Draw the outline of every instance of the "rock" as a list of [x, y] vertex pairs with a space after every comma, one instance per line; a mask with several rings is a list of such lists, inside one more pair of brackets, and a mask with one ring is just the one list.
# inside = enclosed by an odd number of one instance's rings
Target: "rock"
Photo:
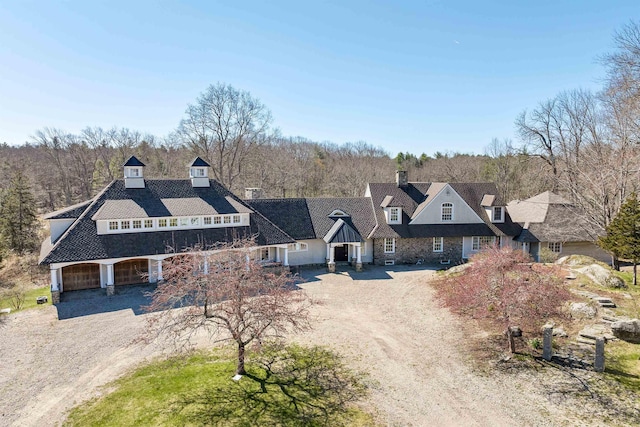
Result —
[[626, 287], [625, 282], [620, 278], [614, 274], [613, 270], [610, 269], [597, 264], [591, 264], [591, 265], [577, 269], [578, 272], [582, 273], [598, 285], [601, 286], [611, 288], [621, 288]]
[[571, 303], [570, 307], [571, 317], [578, 319], [591, 319], [595, 317], [597, 312], [596, 309], [589, 304], [582, 302], [577, 303]]
[[3, 308], [5, 309], [0, 309], [0, 314], [10, 314], [11, 310], [10, 308]]
[[636, 319], [615, 322], [610, 326], [614, 336], [622, 340], [633, 343], [640, 344], [640, 320]]
[[553, 336], [564, 337], [568, 337], [568, 335], [565, 330], [561, 327], [558, 327], [553, 329]]

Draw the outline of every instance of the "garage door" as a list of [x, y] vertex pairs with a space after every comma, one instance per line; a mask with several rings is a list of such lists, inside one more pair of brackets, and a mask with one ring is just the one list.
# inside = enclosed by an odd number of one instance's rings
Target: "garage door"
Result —
[[148, 281], [141, 276], [148, 273], [148, 259], [136, 259], [134, 260], [130, 260], [124, 261], [114, 264], [114, 281], [115, 285], [120, 285], [139, 284]]
[[62, 268], [62, 273], [63, 291], [67, 291], [96, 288], [100, 288], [100, 268], [99, 264], [78, 264], [65, 267]]

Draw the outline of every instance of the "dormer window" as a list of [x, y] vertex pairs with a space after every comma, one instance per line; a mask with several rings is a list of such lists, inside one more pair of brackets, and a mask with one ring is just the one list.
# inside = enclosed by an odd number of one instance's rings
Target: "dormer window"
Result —
[[401, 223], [401, 208], [397, 207], [390, 207], [388, 213], [388, 223], [391, 224], [397, 224]]
[[493, 207], [492, 216], [492, 222], [504, 222], [504, 208], [501, 206], [495, 206]]
[[206, 175], [206, 173], [205, 168], [191, 168], [191, 173], [192, 177], [205, 177]]
[[453, 204], [448, 202], [441, 204], [441, 220], [444, 221], [452, 221], [453, 219]]

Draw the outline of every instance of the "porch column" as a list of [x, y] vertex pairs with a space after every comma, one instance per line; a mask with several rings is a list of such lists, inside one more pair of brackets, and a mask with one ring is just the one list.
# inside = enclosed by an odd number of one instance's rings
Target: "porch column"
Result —
[[[280, 262], [280, 248], [276, 247], [275, 250], [275, 260], [276, 262]], [[286, 253], [286, 248], [285, 250], [285, 255]], [[285, 263], [284, 265], [286, 265], [286, 260]]]
[[328, 271], [333, 273], [336, 269], [335, 262], [335, 247], [328, 243], [329, 253]]
[[288, 258], [288, 248], [285, 248], [284, 251], [284, 255], [283, 264], [284, 266], [288, 266], [289, 265]]
[[162, 259], [158, 259], [157, 262], [157, 281], [159, 281], [163, 280], [163, 278]]
[[50, 272], [51, 282], [51, 287], [52, 303], [57, 305], [60, 301], [60, 292], [58, 278], [58, 273], [59, 269], [55, 269], [51, 268]]
[[356, 271], [362, 271], [361, 249], [361, 244], [360, 244], [356, 246], [356, 258], [357, 256], [356, 265]]
[[114, 265], [112, 264], [107, 264], [107, 277], [106, 290], [107, 296], [114, 295], [115, 291], [114, 284]]
[[329, 244], [328, 243], [326, 247], [327, 249], [326, 259], [328, 260], [330, 259], [331, 249], [331, 245]]

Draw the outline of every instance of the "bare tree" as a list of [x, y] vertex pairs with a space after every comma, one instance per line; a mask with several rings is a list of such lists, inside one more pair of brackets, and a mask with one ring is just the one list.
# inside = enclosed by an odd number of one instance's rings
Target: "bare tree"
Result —
[[289, 330], [306, 330], [309, 326], [308, 311], [311, 301], [304, 292], [291, 289], [295, 278], [287, 271], [276, 272], [266, 269], [251, 257], [253, 242], [246, 240], [238, 240], [232, 244], [216, 247], [214, 252], [196, 251], [177, 255], [171, 258], [164, 269], [164, 280], [152, 294], [152, 301], [146, 309], [153, 313], [150, 319], [150, 330], [154, 335], [165, 334], [176, 344], [186, 344], [199, 330], [207, 330], [216, 341], [232, 340], [236, 343], [238, 351], [237, 374], [245, 374], [245, 356], [248, 345], [272, 337], [280, 337]]
[[196, 154], [202, 157], [211, 164], [216, 179], [224, 185], [233, 190], [237, 190], [234, 186], [245, 165], [244, 162], [252, 148], [259, 143], [268, 130], [272, 120], [270, 111], [257, 99], [252, 97], [249, 92], [237, 90], [230, 85], [220, 83], [210, 86], [198, 98], [195, 104], [189, 104], [184, 117], [180, 123], [178, 131], [189, 148]]

